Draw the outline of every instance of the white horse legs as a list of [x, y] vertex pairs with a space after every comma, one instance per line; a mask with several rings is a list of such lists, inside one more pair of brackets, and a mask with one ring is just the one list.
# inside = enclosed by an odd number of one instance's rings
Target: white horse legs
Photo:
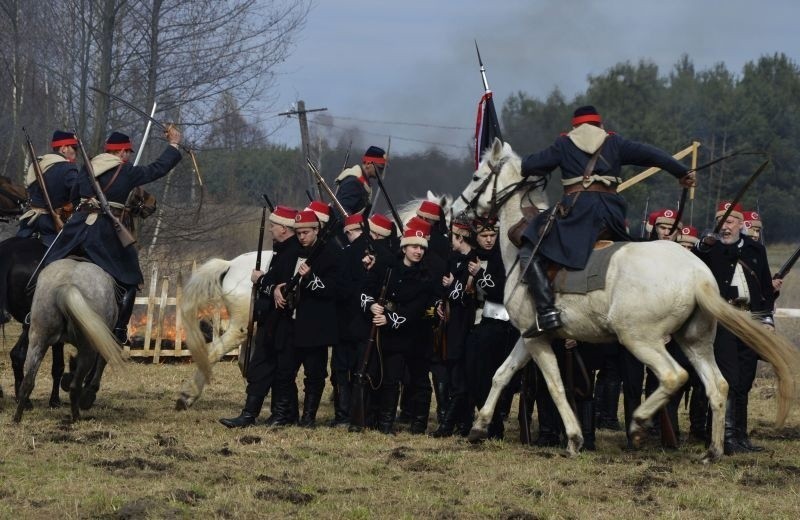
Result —
[[[221, 337], [206, 345], [208, 349], [209, 362], [212, 367], [226, 354], [239, 346], [245, 340], [245, 333], [240, 326], [232, 322]], [[176, 402], [176, 410], [187, 410], [200, 396], [207, 382], [206, 378], [201, 370], [196, 370], [192, 379], [187, 380], [182, 387], [180, 394]]]
[[523, 343], [522, 339], [519, 339], [507, 358], [498, 369], [493, 377], [491, 389], [484, 404], [477, 414], [468, 438], [469, 442], [476, 442], [485, 439], [488, 435], [488, 426], [493, 416], [495, 407], [503, 389], [507, 386], [514, 374], [526, 365], [530, 358], [530, 355]]

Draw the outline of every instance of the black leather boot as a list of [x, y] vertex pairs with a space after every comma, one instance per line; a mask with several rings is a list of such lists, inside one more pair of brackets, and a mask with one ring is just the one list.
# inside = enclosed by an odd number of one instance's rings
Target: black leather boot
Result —
[[560, 311], [555, 306], [555, 296], [540, 257], [534, 256], [531, 260], [524, 277], [527, 283], [529, 292], [533, 298], [537, 313], [537, 317], [535, 323], [523, 333], [523, 337], [532, 338], [561, 327]]
[[692, 387], [689, 405], [689, 414], [690, 424], [689, 441], [697, 443], [708, 444], [710, 440], [709, 434], [706, 428], [707, 421], [709, 414], [709, 403], [703, 385], [699, 384]]
[[459, 415], [461, 404], [461, 396], [457, 395], [450, 395], [450, 398], [447, 404], [444, 419], [430, 435], [435, 438], [443, 438], [452, 436], [454, 434], [456, 427], [456, 422], [460, 419]]
[[348, 381], [337, 385], [336, 399], [334, 402], [334, 419], [328, 424], [332, 427], [347, 426], [350, 422], [350, 407], [352, 398], [351, 385]]
[[393, 428], [398, 404], [400, 397], [400, 392], [399, 385], [393, 385], [391, 386], [385, 385], [379, 392], [380, 400], [377, 417], [377, 428], [381, 433], [389, 435], [394, 433]]
[[273, 402], [271, 406], [272, 415], [269, 419], [269, 426], [281, 427], [282, 426], [289, 426], [297, 424], [298, 418], [298, 407], [296, 390], [293, 385], [289, 386], [277, 384], [272, 387], [272, 398]]
[[[601, 391], [600, 386], [596, 386], [595, 391], [595, 407], [596, 427], [599, 429], [605, 429], [613, 431], [621, 431], [622, 427], [618, 419], [618, 410], [621, 385], [621, 381], [617, 378], [610, 380], [605, 380]], [[598, 404], [602, 409], [597, 409]]]
[[537, 404], [539, 424], [538, 435], [533, 444], [540, 447], [556, 447], [561, 445], [560, 436], [560, 421], [556, 407], [549, 394], [545, 391], [539, 393], [536, 400]]
[[747, 412], [749, 397], [747, 394], [736, 399], [735, 410], [738, 438], [739, 444], [745, 449], [750, 452], [761, 452], [765, 450], [763, 446], [754, 445], [749, 438]]
[[583, 449], [590, 451], [595, 451], [595, 424], [594, 403], [592, 400], [576, 401], [577, 417], [579, 421], [584, 442]]
[[442, 423], [446, 414], [447, 408], [447, 404], [449, 400], [449, 386], [446, 382], [438, 381], [434, 385], [436, 404], [437, 423]]
[[125, 344], [128, 342], [127, 327], [133, 311], [137, 289], [137, 286], [124, 286], [125, 290], [120, 299], [119, 304], [119, 309], [117, 322], [114, 328], [113, 332], [121, 344]]
[[316, 416], [321, 400], [324, 388], [324, 379], [318, 382], [316, 381], [306, 383], [303, 409], [303, 413], [298, 424], [303, 427], [310, 428], [316, 427]]
[[255, 424], [256, 419], [260, 413], [264, 400], [264, 396], [256, 396], [247, 394], [245, 404], [239, 416], [234, 418], [225, 418], [219, 419], [219, 422], [228, 428], [244, 428]]
[[736, 417], [735, 402], [735, 398], [729, 394], [726, 404], [726, 409], [724, 425], [724, 455], [732, 455], [738, 453], [746, 453], [749, 451], [739, 443], [735, 417]]

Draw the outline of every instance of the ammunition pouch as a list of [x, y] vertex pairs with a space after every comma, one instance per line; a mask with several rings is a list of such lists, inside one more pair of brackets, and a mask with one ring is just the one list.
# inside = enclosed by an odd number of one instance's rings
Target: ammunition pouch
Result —
[[518, 248], [520, 248], [522, 244], [524, 231], [533, 220], [538, 215], [539, 211], [535, 206], [530, 206], [522, 208], [523, 216], [520, 220], [509, 228], [507, 232], [507, 235], [510, 241]]

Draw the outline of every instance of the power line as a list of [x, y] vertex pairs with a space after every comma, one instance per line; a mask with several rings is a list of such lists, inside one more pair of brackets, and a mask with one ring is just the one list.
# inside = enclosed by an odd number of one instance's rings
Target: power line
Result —
[[[365, 131], [359, 129], [360, 132], [369, 135], [381, 137], [390, 137], [394, 139], [411, 142], [441, 146], [459, 149], [464, 149], [467, 145], [459, 145], [447, 143], [443, 143], [424, 140], [398, 136], [391, 134], [387, 134]], [[351, 129], [338, 126], [331, 123], [325, 123], [313, 120], [312, 119], [309, 123], [321, 126], [338, 129], [344, 131], [351, 130]]]
[[404, 126], [408, 126], [443, 129], [454, 130], [473, 130], [473, 128], [454, 126], [440, 125], [428, 123], [417, 123], [397, 121], [374, 120], [343, 116], [333, 116], [337, 119], [347, 120], [360, 122], [382, 124], [386, 124]]

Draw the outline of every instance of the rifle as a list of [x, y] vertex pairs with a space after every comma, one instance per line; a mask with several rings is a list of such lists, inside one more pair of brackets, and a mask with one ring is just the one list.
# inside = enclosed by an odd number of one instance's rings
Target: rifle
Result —
[[84, 147], [82, 142], [75, 132], [75, 138], [83, 160], [85, 168], [89, 177], [89, 180], [101, 209], [102, 213], [111, 220], [113, 227], [122, 246], [127, 247], [135, 243], [136, 239], [132, 235], [112, 212], [107, 201], [105, 194], [95, 176], [93, 167]]
[[640, 238], [647, 238], [647, 231], [648, 215], [649, 199], [649, 195], [646, 200], [642, 222], [641, 230], [640, 234]]
[[385, 199], [395, 221], [396, 222], [401, 235], [404, 231], [404, 227], [401, 219], [390, 199], [388, 194], [383, 185], [380, 175], [376, 175], [376, 179], [378, 183], [380, 189]]
[[763, 171], [769, 163], [771, 159], [766, 159], [748, 179], [730, 203], [728, 208], [721, 218], [718, 221], [712, 233], [718, 235], [723, 225], [734, 209], [735, 205], [741, 200], [746, 191]]
[[773, 276], [773, 279], [783, 279], [789, 272], [800, 257], [800, 246], [789, 258]]
[[374, 244], [370, 232], [367, 215], [371, 212], [371, 204], [368, 204], [365, 209], [362, 215], [365, 217], [362, 220], [360, 225], [362, 230], [362, 234], [365, 238], [366, 245], [365, 254], [375, 257], [375, 253]]
[[32, 168], [33, 168], [36, 175], [37, 182], [41, 189], [48, 210], [54, 222], [56, 231], [60, 231], [63, 227], [63, 222], [58, 214], [53, 207], [47, 190], [42, 171], [35, 152], [29, 135], [24, 126], [22, 129], [25, 136], [27, 149], [30, 156]]
[[[299, 273], [295, 273], [293, 277], [281, 289], [282, 294], [286, 300], [285, 311], [290, 312], [296, 307], [296, 299], [300, 281], [302, 277]], [[322, 252], [327, 241], [331, 235], [333, 226], [325, 226], [323, 231], [318, 237], [305, 262], [309, 267]]]
[[[341, 171], [344, 171], [347, 167], [352, 147], [352, 139], [349, 143], [348, 148], [346, 152], [345, 158], [342, 166]], [[338, 192], [340, 187], [340, 183], [336, 182], [336, 190], [335, 194], [338, 195]]]
[[310, 170], [317, 180], [318, 187], [324, 190], [343, 217], [346, 218], [350, 215], [343, 207], [318, 170], [308, 157], [306, 157], [307, 164]]
[[306, 189], [305, 192], [310, 203], [314, 201], [314, 199], [312, 195], [308, 189]]
[[[253, 346], [254, 332], [254, 311], [255, 305], [258, 295], [258, 286], [253, 282], [251, 293], [247, 326], [247, 333], [245, 342], [239, 364], [243, 377], [246, 378]], [[262, 252], [264, 236], [267, 208], [265, 205], [262, 210], [255, 270], [261, 271]]]
[[[363, 429], [366, 422], [365, 412], [366, 388], [369, 378], [367, 372], [372, 350], [376, 344], [379, 327], [373, 323], [368, 341], [366, 345], [359, 369], [355, 376], [352, 395], [351, 409], [350, 413], [351, 421], [351, 425]], [[386, 296], [392, 271], [390, 266], [386, 271], [384, 279], [377, 302], [378, 305], [384, 306], [386, 302]]]
[[262, 196], [270, 212], [274, 212], [275, 208], [268, 196], [264, 193]]

